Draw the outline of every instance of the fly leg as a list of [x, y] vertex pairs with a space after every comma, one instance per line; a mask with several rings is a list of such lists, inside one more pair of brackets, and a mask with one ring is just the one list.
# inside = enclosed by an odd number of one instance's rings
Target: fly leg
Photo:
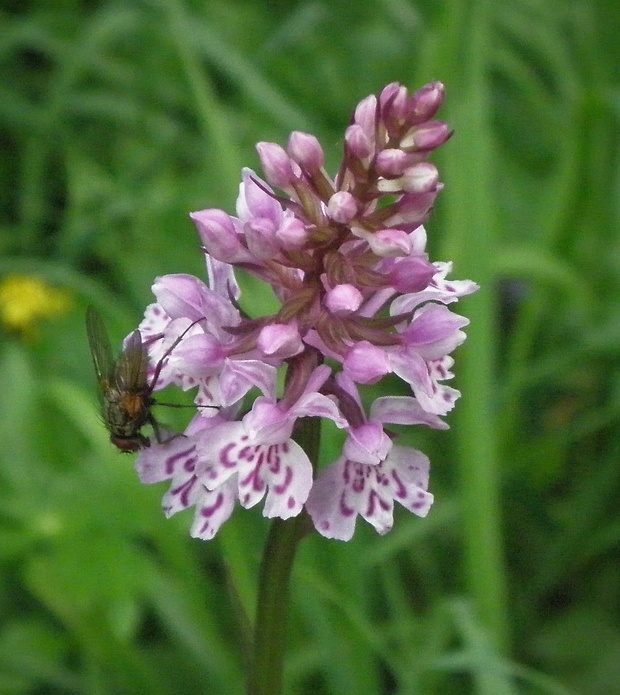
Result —
[[163, 434], [155, 417], [149, 411], [148, 420], [149, 424], [152, 426], [157, 444], [165, 444], [179, 437], [185, 437], [185, 435], [181, 433], [175, 433], [165, 438]]

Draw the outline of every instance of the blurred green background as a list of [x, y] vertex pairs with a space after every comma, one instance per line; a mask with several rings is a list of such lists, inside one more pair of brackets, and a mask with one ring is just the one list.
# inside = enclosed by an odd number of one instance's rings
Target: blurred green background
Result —
[[[427, 226], [432, 260], [455, 260], [454, 277], [475, 279], [483, 288], [456, 308], [472, 320], [467, 344], [457, 351], [456, 384], [463, 392], [447, 432], [407, 431], [402, 438], [430, 455], [435, 506], [424, 521], [398, 509], [394, 531], [381, 539], [362, 520], [348, 545], [315, 537], [304, 540], [294, 574], [287, 677], [289, 695], [620, 694], [620, 242], [619, 227], [620, 3], [584, 0], [457, 1], [191, 0], [2, 0], [0, 9], [0, 692], [8, 694], [241, 693], [243, 686], [243, 649], [226, 586], [229, 566], [243, 601], [252, 601], [267, 522], [258, 509], [236, 512], [213, 543], [189, 539], [190, 514], [165, 521], [158, 505], [166, 486], [144, 487], [137, 482], [131, 459], [115, 452], [98, 417], [94, 378], [84, 330], [85, 306], [98, 306], [116, 343], [138, 324], [155, 276], [172, 272], [205, 273], [189, 211], [216, 206], [233, 212], [241, 166], [259, 167], [253, 143], [266, 139], [284, 144], [294, 128], [318, 135], [334, 171], [351, 110], [360, 99], [397, 79], [413, 89], [437, 78], [447, 86], [447, 100], [440, 114], [457, 132], [435, 159], [446, 187]], [[256, 316], [273, 300], [253, 284], [243, 306]], [[186, 413], [164, 413], [164, 419], [181, 424]]]

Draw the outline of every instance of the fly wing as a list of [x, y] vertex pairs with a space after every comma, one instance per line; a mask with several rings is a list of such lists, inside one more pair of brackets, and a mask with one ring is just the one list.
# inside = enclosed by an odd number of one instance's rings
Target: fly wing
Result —
[[139, 391], [145, 389], [147, 384], [148, 352], [143, 344], [139, 330], [135, 330], [126, 340], [122, 351], [116, 363], [114, 371], [114, 380], [117, 387], [120, 391]]
[[110, 342], [102, 319], [100, 315], [94, 307], [89, 306], [87, 310], [86, 321], [87, 333], [95, 370], [100, 385], [109, 384], [113, 376], [113, 370], [114, 360]]

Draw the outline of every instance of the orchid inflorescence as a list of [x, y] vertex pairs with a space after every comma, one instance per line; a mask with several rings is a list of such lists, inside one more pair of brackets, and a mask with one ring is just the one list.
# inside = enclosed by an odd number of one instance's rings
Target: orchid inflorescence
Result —
[[[181, 436], [170, 436], [141, 450], [135, 466], [143, 483], [172, 482], [162, 502], [166, 516], [195, 507], [191, 536], [212, 539], [238, 502], [247, 509], [264, 500], [264, 516], [286, 519], [307, 511], [320, 535], [350, 540], [359, 514], [383, 534], [392, 527], [394, 500], [419, 516], [426, 516], [434, 498], [428, 491], [429, 459], [418, 450], [395, 443], [396, 435], [384, 428], [386, 424], [448, 428], [443, 419], [461, 394], [443, 382], [453, 377], [451, 353], [465, 338], [467, 319], [452, 312], [447, 306], [477, 289], [475, 282], [447, 280], [452, 264], [428, 261], [424, 226], [441, 186], [436, 167], [426, 159], [452, 135], [446, 124], [433, 119], [444, 98], [444, 85], [435, 81], [412, 94], [395, 82], [360, 102], [345, 133], [343, 161], [334, 180], [325, 171], [322, 147], [313, 135], [292, 132], [286, 149], [266, 141], [256, 145], [266, 180], [244, 168], [234, 217], [216, 208], [192, 213], [205, 253], [209, 285], [186, 273], [157, 277], [152, 288], [157, 302], [149, 306], [139, 327], [152, 369], [182, 333], [187, 332], [162, 365], [156, 389], [174, 384], [185, 390], [196, 388], [197, 412]], [[319, 469], [297, 441], [306, 418], [329, 420], [344, 433], [341, 456]], [[270, 285], [281, 306], [275, 314], [254, 318], [242, 311], [235, 266]], [[411, 396], [381, 396], [365, 408], [362, 390], [392, 373], [410, 385]]]

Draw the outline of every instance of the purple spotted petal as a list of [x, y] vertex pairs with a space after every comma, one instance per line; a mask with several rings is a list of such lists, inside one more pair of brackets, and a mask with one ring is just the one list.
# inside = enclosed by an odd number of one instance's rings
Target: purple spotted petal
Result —
[[356, 516], [360, 515], [372, 524], [381, 535], [388, 532], [393, 524], [393, 501], [390, 491], [390, 482], [383, 473], [382, 465], [365, 465], [342, 458], [320, 473], [313, 487], [306, 506], [318, 532], [326, 537], [341, 540], [350, 540], [354, 532]]
[[136, 470], [142, 483], [153, 484], [167, 480], [179, 475], [193, 472], [196, 462], [195, 442], [191, 439], [179, 435], [164, 444], [156, 445], [141, 449], [135, 463]]
[[428, 457], [415, 449], [394, 445], [389, 456], [383, 464], [384, 474], [389, 481], [393, 499], [420, 517], [426, 516], [433, 502], [433, 495], [427, 492], [430, 463]]
[[[309, 494], [312, 484], [312, 464], [303, 449], [291, 439], [284, 443], [263, 448], [255, 453], [259, 464], [253, 471], [249, 471], [249, 464], [246, 468], [249, 472], [244, 479], [241, 471], [239, 478], [239, 494], [242, 505], [247, 506], [254, 504], [254, 485], [261, 477], [267, 487], [267, 493], [263, 515], [270, 518], [277, 517], [285, 519], [298, 515]], [[246, 491], [249, 496], [244, 504]], [[257, 487], [260, 491], [260, 482]]]
[[322, 470], [314, 483], [306, 504], [306, 508], [312, 519], [317, 531], [326, 538], [330, 538], [347, 541], [353, 537], [358, 510], [351, 506], [346, 494], [345, 486], [348, 479], [347, 462], [345, 458], [341, 457], [333, 464]]
[[235, 506], [237, 485], [235, 480], [231, 479], [215, 490], [210, 491], [200, 484], [200, 490], [195, 504], [196, 510], [190, 532], [191, 537], [205, 540], [211, 540], [225, 521], [231, 516]]
[[426, 362], [412, 349], [404, 348], [390, 354], [390, 360], [395, 373], [401, 378], [410, 384], [416, 398], [425, 411], [438, 415], [445, 415], [453, 408], [461, 393], [457, 390], [439, 383], [433, 378]]
[[306, 504], [307, 509], [318, 532], [326, 537], [348, 541], [354, 533], [356, 515], [360, 515], [374, 527], [382, 535], [391, 529], [393, 522], [393, 505], [394, 499], [419, 516], [426, 516], [434, 498], [427, 490], [429, 465], [428, 458], [416, 450], [394, 445], [385, 461], [377, 465], [366, 465], [341, 458], [319, 474]]
[[291, 440], [276, 444], [263, 444], [250, 438], [241, 422], [232, 422], [206, 431], [198, 446], [201, 453], [199, 476], [205, 486], [210, 489], [216, 489], [233, 476], [237, 475], [239, 500], [244, 508], [254, 507], [267, 493], [264, 516], [286, 518], [298, 514], [306, 499], [312, 484], [312, 466], [307, 456], [300, 446]]
[[175, 476], [170, 487], [162, 499], [162, 508], [166, 517], [168, 518], [177, 513], [195, 505], [201, 494], [204, 489], [197, 476], [192, 473], [188, 473], [184, 475]]

